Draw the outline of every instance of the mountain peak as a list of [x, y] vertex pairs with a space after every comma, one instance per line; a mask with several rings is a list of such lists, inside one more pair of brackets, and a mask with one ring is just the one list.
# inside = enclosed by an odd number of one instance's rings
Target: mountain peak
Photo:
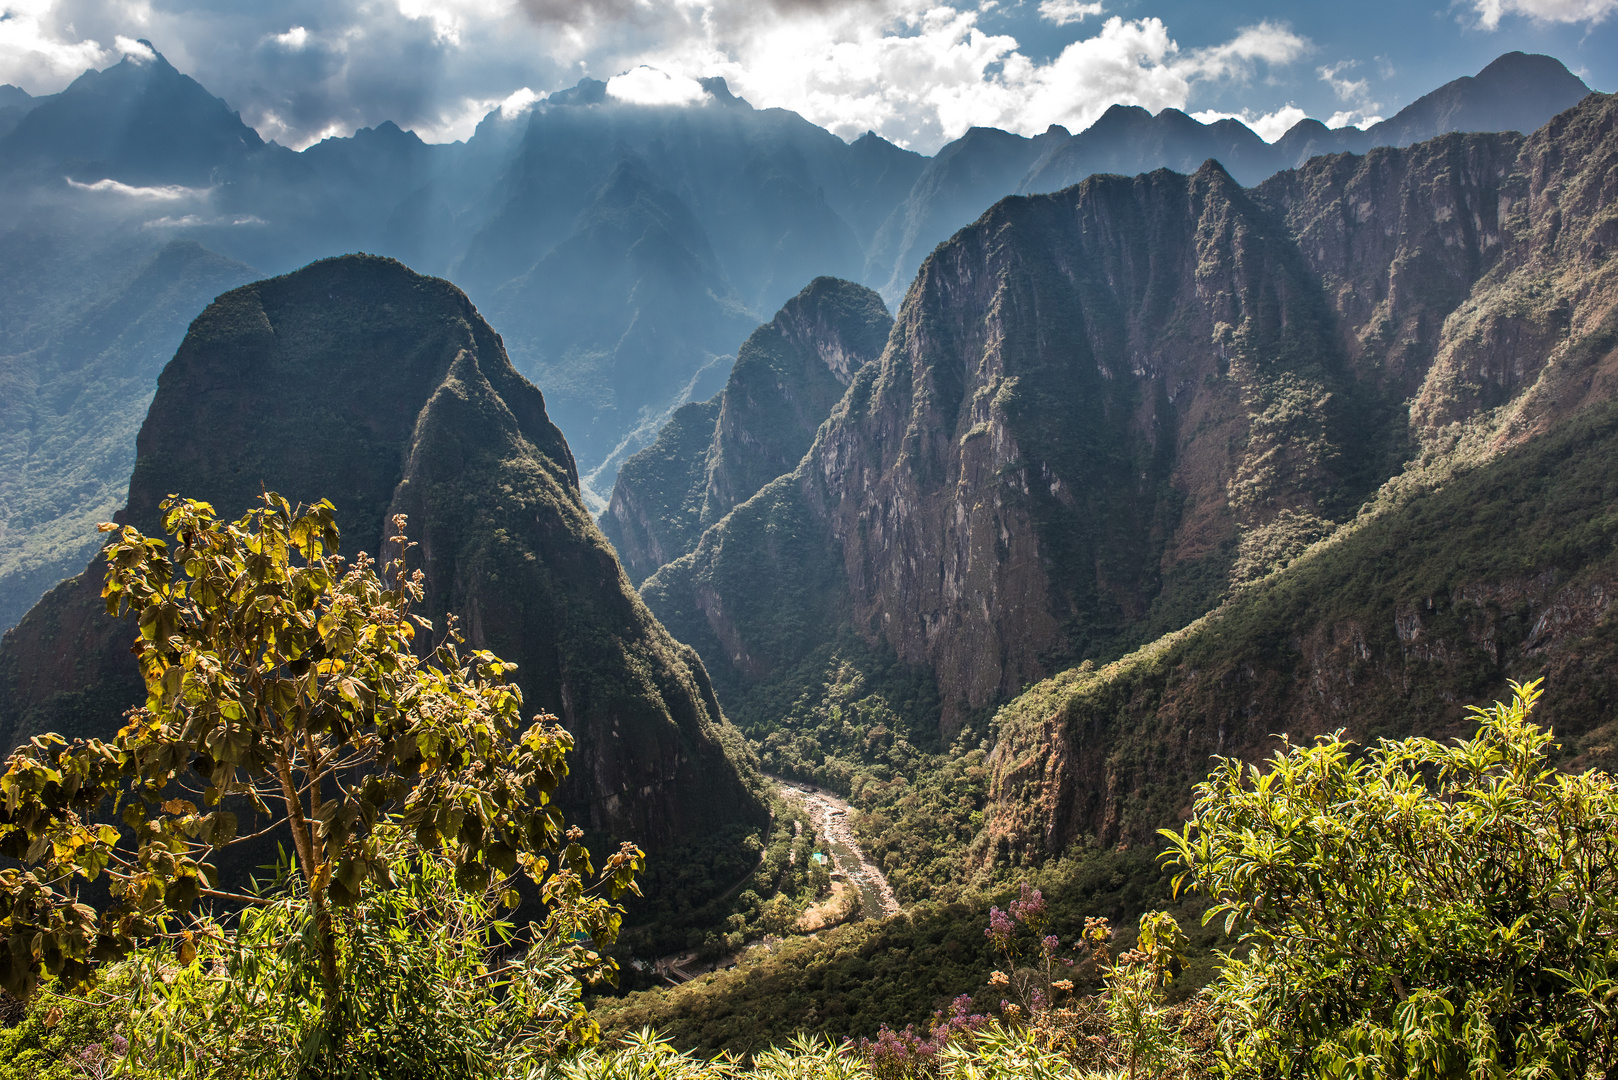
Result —
[[716, 76], [697, 79], [699, 84], [717, 104], [728, 107], [736, 107], [751, 108], [750, 103], [730, 91], [726, 79]]
[[1547, 55], [1511, 52], [1498, 57], [1475, 76], [1460, 77], [1419, 98], [1390, 119], [1369, 127], [1365, 133], [1365, 145], [1405, 146], [1451, 131], [1518, 131], [1526, 134], [1538, 128], [1546, 119], [1576, 104], [1591, 92], [1589, 87], [1556, 59]]
[[602, 104], [606, 99], [606, 82], [588, 77], [584, 77], [572, 87], [550, 94], [545, 100], [547, 104], [560, 105], [587, 105]]
[[176, 69], [148, 43], [141, 43], [146, 53], [126, 52], [121, 62], [101, 70], [88, 70], [61, 93], [38, 103], [5, 138], [1, 158], [9, 169], [37, 169], [59, 173], [68, 162], [91, 163], [92, 179], [110, 178], [141, 184], [158, 183], [209, 184], [216, 170], [264, 147], [264, 142], [225, 102]]

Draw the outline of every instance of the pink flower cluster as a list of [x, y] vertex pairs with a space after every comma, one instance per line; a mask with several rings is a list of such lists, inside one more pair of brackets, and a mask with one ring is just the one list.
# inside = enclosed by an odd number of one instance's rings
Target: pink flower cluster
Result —
[[935, 1061], [944, 1047], [955, 1037], [975, 1032], [988, 1022], [988, 1017], [978, 1014], [970, 1014], [971, 1000], [970, 995], [961, 995], [952, 1002], [948, 1012], [941, 1010], [935, 1013], [930, 1034], [923, 1036], [917, 1032], [914, 1025], [908, 1025], [901, 1031], [895, 1031], [883, 1024], [875, 1040], [859, 1039], [859, 1050], [880, 1076], [908, 1076], [922, 1070]]

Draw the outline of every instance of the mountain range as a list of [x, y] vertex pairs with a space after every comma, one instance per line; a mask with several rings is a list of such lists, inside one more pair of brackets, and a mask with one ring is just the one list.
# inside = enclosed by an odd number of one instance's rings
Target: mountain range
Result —
[[[958, 847], [967, 860], [1049, 858], [1085, 842], [1140, 844], [1183, 809], [1211, 754], [1261, 755], [1279, 730], [1298, 738], [1345, 727], [1355, 736], [1461, 733], [1467, 704], [1505, 695], [1507, 680], [1552, 674], [1544, 715], [1579, 760], [1611, 761], [1612, 429], [1618, 412], [1618, 191], [1618, 97], [1591, 95], [1532, 134], [1449, 134], [1405, 147], [1318, 157], [1246, 189], [1214, 160], [1194, 172], [1093, 177], [1055, 194], [1009, 197], [926, 259], [879, 359], [860, 367], [800, 462], [705, 530], [690, 552], [663, 565], [640, 588], [654, 615], [704, 657], [729, 714], [765, 746], [767, 767], [817, 771], [819, 754], [854, 752], [901, 731], [914, 743], [988, 748], [981, 827]], [[928, 783], [914, 755], [869, 763], [868, 811], [892, 823]]]
[[[792, 829], [769, 805], [760, 768], [832, 789], [851, 803], [846, 823], [904, 902], [948, 901], [1104, 851], [1138, 898], [1157, 828], [1181, 818], [1211, 755], [1262, 756], [1277, 734], [1452, 735], [1512, 680], [1549, 676], [1543, 710], [1569, 763], [1612, 767], [1618, 507], [1618, 97], [1591, 92], [1553, 60], [1512, 54], [1363, 133], [1305, 124], [1268, 145], [1239, 124], [1117, 108], [1080, 134], [973, 131], [928, 160], [869, 135], [849, 145], [783, 110], [755, 110], [714, 79], [690, 108], [625, 106], [589, 79], [516, 116], [493, 112], [465, 144], [430, 146], [390, 124], [295, 152], [252, 137], [231, 110], [154, 54], [85, 77], [49, 100], [1, 95], [0, 184], [7, 192], [0, 330], [6, 543], [0, 600], [27, 612], [0, 640], [0, 744], [48, 731], [103, 735], [139, 694], [121, 623], [104, 615], [89, 523], [105, 516], [155, 532], [158, 500], [175, 491], [239, 514], [263, 488], [336, 502], [346, 552], [377, 550], [402, 512], [430, 585], [426, 613], [513, 662], [529, 707], [556, 712], [579, 740], [563, 807], [598, 838], [635, 838], [676, 875], [726, 848], [726, 875], [696, 870], [654, 939], [663, 951], [760, 926], [770, 899], [730, 872]], [[930, 908], [940, 941], [962, 929], [958, 909]], [[123, 132], [97, 109], [115, 101], [129, 119]], [[34, 601], [69, 557], [76, 573]], [[314, 258], [349, 243], [380, 252]]]
[[[1400, 142], [1455, 127], [1529, 130], [1588, 91], [1554, 59], [1508, 54], [1477, 76], [1447, 84], [1368, 133], [1305, 123], [1270, 147], [1234, 120], [1203, 125], [1179, 113], [1115, 109], [1085, 133], [1054, 129], [1034, 139], [976, 128], [929, 159], [868, 134], [848, 144], [785, 109], [756, 109], [711, 78], [699, 103], [684, 107], [633, 106], [608, 96], [605, 83], [589, 79], [522, 110], [494, 110], [466, 142], [433, 146], [388, 122], [296, 152], [260, 138], [233, 110], [154, 51], [84, 75], [59, 94], [34, 98], [11, 86], [0, 92], [0, 244], [25, 255], [7, 264], [9, 293], [0, 304], [0, 369], [9, 393], [0, 437], [16, 480], [0, 501], [8, 553], [0, 571], [0, 627], [11, 625], [51, 580], [72, 573], [95, 545], [94, 522], [121, 490], [153, 377], [213, 293], [266, 273], [283, 273], [322, 257], [359, 250], [396, 257], [424, 272], [450, 275], [501, 330], [513, 363], [546, 390], [551, 414], [568, 434], [589, 506], [604, 510], [621, 463], [651, 442], [677, 407], [718, 393], [747, 332], [819, 275], [865, 283], [896, 305], [925, 254], [1004, 195], [1065, 185], [1091, 172], [1195, 167], [1212, 155], [1248, 184], [1315, 151], [1361, 150], [1379, 140]], [[46, 390], [97, 359], [63, 329], [92, 317], [113, 290], [132, 287], [170, 243], [193, 244], [232, 270], [168, 307], [134, 338], [125, 324], [112, 335], [132, 349], [98, 361], [131, 382], [110, 402]]]

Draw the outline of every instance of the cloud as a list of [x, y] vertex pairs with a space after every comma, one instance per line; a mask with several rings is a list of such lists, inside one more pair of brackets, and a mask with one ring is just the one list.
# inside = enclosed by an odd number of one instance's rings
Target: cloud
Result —
[[150, 229], [209, 227], [227, 226], [231, 227], [254, 226], [263, 226], [269, 223], [255, 215], [248, 215], [221, 217], [207, 217], [196, 214], [188, 214], [178, 217], [166, 216], [144, 222], [142, 227]]
[[1285, 24], [1264, 21], [1258, 24], [1244, 28], [1228, 43], [1199, 50], [1191, 57], [1191, 70], [1205, 78], [1246, 78], [1251, 76], [1254, 60], [1279, 65], [1291, 63], [1312, 50], [1313, 46], [1307, 39], [1295, 33]]
[[1338, 98], [1346, 101], [1366, 98], [1369, 93], [1369, 81], [1365, 79], [1352, 80], [1343, 74], [1358, 65], [1353, 61], [1346, 61], [1333, 65], [1321, 66], [1317, 70], [1320, 79], [1330, 85]]
[[683, 76], [674, 76], [645, 65], [641, 65], [608, 81], [605, 89], [608, 96], [627, 103], [645, 105], [688, 105], [704, 99], [706, 93], [697, 81]]
[[725, 77], [733, 89], [756, 105], [789, 107], [848, 139], [871, 129], [897, 143], [929, 152], [973, 126], [994, 126], [1033, 135], [1054, 123], [1076, 130], [1088, 125], [1115, 102], [1154, 109], [1186, 106], [1197, 82], [1246, 80], [1260, 64], [1281, 65], [1311, 49], [1309, 42], [1281, 24], [1264, 23], [1242, 30], [1230, 41], [1207, 49], [1181, 50], [1163, 20], [1108, 18], [1091, 35], [1072, 42], [1046, 63], [1031, 59], [1012, 36], [984, 32], [976, 10], [942, 6], [900, 8], [885, 25], [866, 20], [839, 23], [835, 16], [803, 21], [789, 29], [764, 28], [738, 34], [723, 51], [703, 40], [647, 59], [663, 70]]
[[525, 86], [514, 92], [500, 102], [499, 110], [505, 119], [512, 119], [529, 110], [539, 99], [539, 95], [530, 88]]
[[70, 188], [88, 192], [114, 194], [130, 198], [161, 201], [171, 201], [206, 195], [206, 189], [196, 189], [179, 186], [155, 186], [145, 187], [128, 185], [111, 179], [104, 179], [90, 183], [85, 183], [65, 178]]
[[1334, 129], [1351, 126], [1364, 130], [1385, 119], [1379, 115], [1368, 114], [1362, 111], [1346, 110], [1334, 113], [1325, 123], [1327, 127]]
[[156, 59], [156, 54], [153, 48], [144, 41], [130, 38], [119, 34], [114, 40], [116, 50], [125, 58], [139, 64], [148, 63]]
[[[1381, 103], [1373, 99], [1369, 78], [1352, 79], [1346, 74], [1360, 66], [1358, 61], [1349, 60], [1317, 68], [1318, 77], [1331, 87], [1336, 97], [1351, 106], [1336, 112], [1324, 123], [1333, 129], [1351, 126], [1364, 129], [1380, 122], [1384, 118], [1378, 113]], [[1385, 73], [1388, 67], [1384, 61], [1383, 66]]]
[[306, 27], [300, 26], [294, 26], [284, 33], [273, 35], [272, 39], [275, 44], [290, 51], [298, 51], [304, 48], [309, 42], [309, 33]]
[[1099, 2], [1082, 2], [1082, 0], [1042, 0], [1038, 9], [1041, 17], [1060, 26], [1083, 21], [1086, 17], [1102, 15], [1104, 5]]
[[1472, 0], [1482, 26], [1489, 30], [1497, 29], [1503, 17], [1508, 14], [1522, 15], [1540, 23], [1600, 23], [1618, 11], [1618, 0]]
[[982, 25], [988, 0], [269, 0], [256, 4], [222, 4], [215, 0], [0, 0], [13, 17], [0, 21], [0, 78], [35, 92], [58, 90], [83, 68], [114, 62], [118, 53], [97, 43], [149, 39], [171, 62], [229, 103], [264, 136], [295, 148], [390, 119], [434, 141], [465, 137], [494, 108], [511, 117], [585, 74], [613, 80], [619, 100], [694, 101], [693, 79], [719, 75], [756, 106], [790, 108], [850, 139], [869, 129], [927, 153], [977, 123], [1032, 134], [1053, 123], [1082, 128], [1116, 101], [1160, 109], [1186, 106], [1199, 91], [1267, 75], [1309, 53], [1310, 43], [1280, 22], [1260, 22], [1206, 48], [1181, 48], [1160, 18], [1103, 18], [1095, 0], [1041, 0], [1043, 22], [1083, 27], [1083, 35], [1050, 58]]
[[91, 38], [59, 33], [51, 20], [53, 0], [7, 0], [3, 8], [4, 18], [0, 20], [0, 82], [16, 83], [37, 94], [57, 91], [88, 68], [103, 66], [117, 59], [113, 53]]
[[1298, 123], [1307, 118], [1306, 111], [1290, 104], [1271, 113], [1256, 115], [1248, 111], [1237, 113], [1206, 111], [1192, 113], [1193, 118], [1204, 124], [1209, 124], [1222, 119], [1234, 119], [1240, 121], [1266, 142], [1273, 143]]

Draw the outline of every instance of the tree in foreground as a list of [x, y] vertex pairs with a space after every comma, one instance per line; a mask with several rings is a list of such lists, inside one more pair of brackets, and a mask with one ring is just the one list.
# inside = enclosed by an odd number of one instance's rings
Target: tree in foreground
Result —
[[1198, 791], [1193, 816], [1181, 832], [1164, 831], [1180, 877], [1212, 900], [1207, 917], [1245, 928], [1246, 951], [1227, 958], [1213, 992], [1231, 1065], [1238, 1076], [1607, 1077], [1618, 1075], [1618, 784], [1604, 772], [1561, 773], [1548, 764], [1553, 737], [1529, 719], [1541, 692], [1537, 682], [1513, 687], [1513, 702], [1475, 710], [1476, 736], [1447, 745], [1423, 738], [1381, 742], [1362, 754], [1339, 733], [1309, 746], [1289, 745], [1262, 768], [1224, 759]]
[[[446, 1075], [418, 1058], [424, 1032], [451, 1013], [466, 1023], [447, 1053], [470, 1056], [590, 1040], [593, 1028], [576, 999], [574, 978], [611, 978], [614, 966], [593, 948], [615, 939], [622, 912], [612, 901], [633, 885], [644, 856], [626, 843], [596, 876], [588, 853], [552, 803], [572, 740], [548, 715], [522, 726], [520, 691], [506, 679], [513, 668], [486, 651], [462, 652], [452, 625], [424, 659], [416, 651], [417, 635], [432, 626], [410, 609], [423, 595], [422, 575], [404, 572], [403, 518], [395, 519], [396, 555], [382, 571], [364, 554], [344, 562], [330, 503], [299, 509], [268, 493], [259, 506], [235, 522], [221, 522], [208, 504], [172, 497], [163, 504], [164, 524], [177, 546], [108, 524], [106, 598], [108, 613], [138, 616], [134, 648], [148, 696], [111, 742], [38, 737], [12, 755], [0, 780], [0, 851], [23, 865], [0, 871], [0, 987], [25, 997], [47, 976], [65, 990], [92, 982], [99, 966], [138, 953], [146, 967], [154, 1050], [199, 1076], [257, 1057], [308, 1075]], [[241, 835], [239, 814], [250, 810], [265, 834], [290, 835], [293, 856], [277, 887], [256, 893], [220, 880], [217, 853], [262, 834]], [[532, 881], [547, 914], [520, 948], [500, 911], [517, 905], [521, 878]], [[242, 909], [227, 931], [208, 912], [222, 905]], [[500, 963], [490, 950], [503, 945], [526, 958]]]

